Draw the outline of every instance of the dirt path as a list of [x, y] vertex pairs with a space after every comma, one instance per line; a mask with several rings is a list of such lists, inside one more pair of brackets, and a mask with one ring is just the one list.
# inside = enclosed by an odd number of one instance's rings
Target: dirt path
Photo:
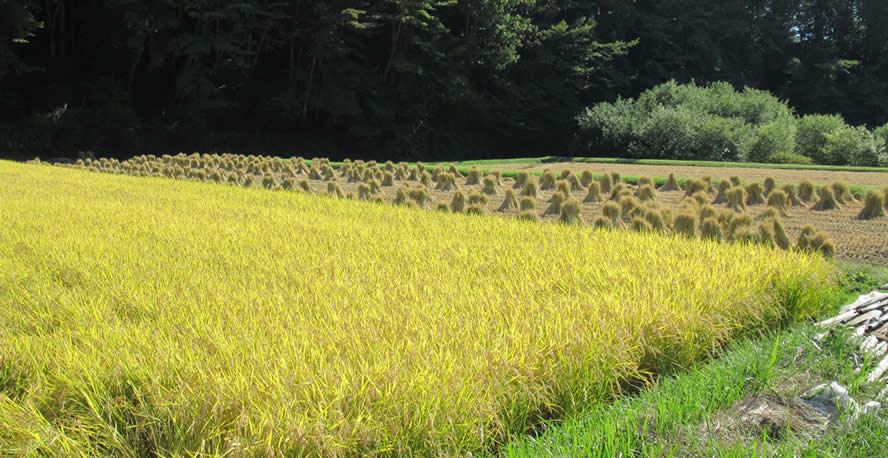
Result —
[[594, 173], [617, 172], [623, 175], [665, 177], [673, 173], [679, 178], [701, 178], [707, 175], [717, 180], [737, 175], [742, 181], [755, 180], [760, 181], [769, 176], [782, 183], [797, 183], [803, 179], [807, 179], [817, 184], [825, 184], [842, 181], [852, 185], [867, 186], [888, 186], [888, 172], [858, 172], [815, 170], [802, 170], [689, 166], [591, 163], [571, 162], [555, 162], [539, 164], [509, 164], [486, 166], [482, 168], [497, 170], [517, 170], [540, 171], [549, 169], [557, 173], [566, 168], [574, 172], [588, 170]]

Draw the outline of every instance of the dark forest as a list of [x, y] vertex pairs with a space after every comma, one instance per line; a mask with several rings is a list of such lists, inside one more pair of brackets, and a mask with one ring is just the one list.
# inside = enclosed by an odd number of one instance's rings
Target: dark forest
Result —
[[701, 84], [723, 81], [740, 90], [745, 87], [766, 90], [788, 103], [797, 114], [837, 113], [849, 124], [876, 127], [888, 123], [888, 3], [884, 0], [334, 0], [330, 1], [104, 0], [0, 0], [0, 154], [8, 158], [73, 157], [88, 151], [121, 158], [138, 154], [194, 151], [389, 159], [458, 159], [570, 154], [584, 107], [634, 96], [668, 80]]

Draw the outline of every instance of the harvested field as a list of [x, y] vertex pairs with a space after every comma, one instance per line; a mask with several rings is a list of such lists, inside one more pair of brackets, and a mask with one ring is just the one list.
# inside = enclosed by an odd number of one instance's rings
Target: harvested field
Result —
[[769, 176], [774, 177], [778, 182], [793, 183], [806, 179], [819, 184], [824, 184], [840, 181], [859, 186], [888, 186], [888, 169], [885, 173], [814, 170], [771, 169], [732, 167], [673, 166], [607, 163], [556, 162], [548, 163], [483, 165], [484, 169], [499, 170], [541, 171], [548, 169], [559, 172], [565, 168], [578, 174], [585, 170], [598, 174], [606, 172], [615, 172], [628, 176], [652, 176], [665, 177], [672, 173], [681, 178], [701, 178], [709, 176], [715, 179], [737, 176], [744, 181], [760, 181]]
[[[342, 168], [328, 168], [326, 178], [320, 170], [329, 166], [305, 161], [302, 166], [271, 158], [227, 158], [193, 155], [149, 159], [141, 157], [118, 166], [108, 162], [98, 162], [88, 167], [101, 171], [177, 176], [181, 178], [221, 181], [232, 180], [240, 186], [279, 188], [291, 186], [296, 182], [317, 194], [331, 193], [331, 186], [339, 186], [335, 195], [393, 203], [415, 204], [428, 209], [452, 208], [451, 204], [458, 189], [466, 202], [459, 212], [471, 207], [471, 211], [503, 216], [517, 216], [525, 211], [520, 208], [502, 209], [506, 189], [513, 189], [514, 179], [502, 178], [499, 185], [490, 185], [486, 190], [482, 180], [454, 175], [445, 186], [436, 184], [436, 178], [429, 174], [424, 185], [417, 169], [406, 164], [387, 164], [393, 171], [402, 168], [405, 172], [398, 178], [392, 177], [390, 184], [375, 184], [376, 179], [365, 175], [368, 171], [380, 178], [386, 165], [371, 163], [347, 166], [362, 171], [362, 176], [348, 178]], [[787, 234], [793, 243], [798, 240], [802, 228], [809, 225], [831, 237], [836, 246], [836, 257], [845, 261], [888, 266], [888, 216], [866, 220], [858, 218], [864, 205], [861, 201], [851, 200], [834, 210], [816, 210], [814, 201], [787, 207], [781, 218]], [[702, 171], [713, 174], [711, 178], [725, 180], [745, 170], [759, 175], [746, 177], [759, 183], [774, 172], [784, 172], [791, 176], [816, 182], [814, 177], [855, 176], [862, 174], [888, 177], [888, 173], [856, 172], [832, 172], [797, 170], [779, 170], [610, 164], [551, 163], [535, 165], [527, 170], [551, 170], [558, 179], [563, 169], [580, 171], [584, 167], [598, 167], [594, 173], [618, 173], [622, 175], [651, 176], [667, 176], [674, 170], [694, 170], [703, 177]], [[600, 215], [611, 191], [603, 193], [603, 201], [584, 202], [588, 191], [568, 186], [567, 179], [561, 182], [567, 189], [538, 187], [531, 212], [544, 221], [558, 221], [562, 216], [557, 212], [552, 212], [551, 197], [559, 192], [566, 192], [566, 197], [579, 202], [579, 222], [590, 226]], [[687, 193], [682, 190], [655, 192], [655, 198], [647, 204], [669, 209], [674, 217], [678, 214]], [[769, 208], [764, 203], [747, 205], [745, 212], [754, 219], [751, 230], [755, 230], [761, 215]], [[628, 195], [637, 195], [637, 186], [622, 183]], [[419, 201], [409, 197], [410, 191], [423, 190], [424, 197]], [[716, 199], [716, 192], [708, 191], [703, 198], [709, 201]], [[798, 185], [798, 181], [782, 181], [777, 177], [778, 188], [784, 184]], [[632, 217], [627, 217], [620, 226], [628, 227]], [[675, 177], [682, 179], [694, 178], [675, 172]], [[522, 164], [509, 164], [503, 166], [510, 170]], [[515, 196], [521, 201], [520, 189], [514, 189]], [[713, 204], [718, 209], [726, 208], [726, 204]], [[851, 185], [861, 185], [854, 181], [847, 181]], [[407, 171], [417, 172], [414, 178]], [[209, 178], [215, 171], [217, 179]], [[572, 172], [573, 177], [582, 172]], [[398, 196], [401, 187], [403, 196]]]

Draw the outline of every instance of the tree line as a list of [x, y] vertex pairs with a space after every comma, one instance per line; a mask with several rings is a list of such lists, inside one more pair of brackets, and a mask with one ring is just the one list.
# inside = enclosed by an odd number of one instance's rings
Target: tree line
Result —
[[888, 3], [883, 0], [485, 0], [154, 0], [0, 0], [0, 149], [8, 155], [71, 155], [86, 149], [120, 157], [146, 152], [207, 151], [415, 159], [564, 154], [577, 142], [578, 119], [590, 105], [633, 97], [665, 81], [709, 83], [723, 80], [738, 90], [745, 86], [768, 91], [789, 103], [797, 113], [838, 113], [850, 124], [876, 127], [888, 123]]

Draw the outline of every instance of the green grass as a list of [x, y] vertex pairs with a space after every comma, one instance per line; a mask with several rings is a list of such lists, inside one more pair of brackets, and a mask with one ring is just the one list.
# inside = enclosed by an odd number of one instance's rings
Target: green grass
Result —
[[782, 164], [741, 162], [697, 161], [646, 159], [602, 158], [557, 158], [547, 157], [548, 161], [559, 161], [564, 160], [573, 162], [594, 163], [628, 164], [651, 165], [684, 166], [713, 167], [722, 167], [735, 168], [739, 167], [748, 168], [774, 169], [842, 171], [851, 172], [877, 172], [888, 173], [888, 168], [880, 167], [868, 167], [825, 165]]
[[[550, 423], [542, 433], [513, 441], [501, 453], [508, 456], [730, 456], [745, 457], [765, 453], [780, 456], [882, 456], [888, 435], [888, 415], [885, 411], [853, 421], [847, 415], [835, 420], [825, 433], [813, 440], [791, 433], [781, 438], [755, 434], [723, 434], [716, 423], [718, 413], [739, 400], [756, 395], [778, 394], [782, 396], [796, 395], [815, 384], [835, 380], [849, 389], [852, 397], [862, 403], [875, 398], [884, 385], [865, 383], [865, 372], [855, 373], [856, 361], [871, 365], [847, 339], [848, 331], [837, 332], [818, 344], [812, 337], [823, 330], [808, 323], [800, 323], [782, 331], [755, 336], [731, 345], [720, 358], [694, 367], [685, 372], [661, 378], [656, 385], [635, 395], [629, 395], [611, 404], [596, 405], [560, 424]], [[843, 264], [842, 288], [823, 315], [830, 316], [842, 305], [888, 281], [888, 268]]]

